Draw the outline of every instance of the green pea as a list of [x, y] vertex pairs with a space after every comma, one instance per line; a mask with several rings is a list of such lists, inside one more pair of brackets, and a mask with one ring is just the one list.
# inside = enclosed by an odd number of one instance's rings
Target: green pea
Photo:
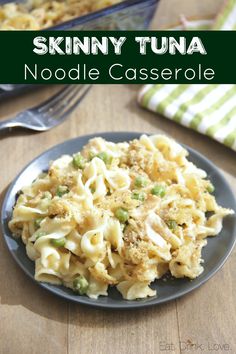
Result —
[[212, 183], [209, 183], [208, 187], [207, 185], [207, 190], [209, 193], [213, 193], [215, 190], [215, 189]]
[[49, 191], [45, 191], [42, 197], [44, 199], [52, 199], [52, 195]]
[[58, 197], [62, 197], [63, 195], [68, 193], [69, 191], [68, 187], [67, 186], [63, 186], [61, 185], [57, 187], [56, 194]]
[[123, 208], [119, 207], [121, 208], [116, 209], [115, 214], [116, 218], [121, 222], [124, 223], [129, 219], [129, 215], [127, 210]]
[[73, 284], [73, 288], [74, 292], [75, 292], [81, 295], [86, 294], [87, 291], [89, 287], [89, 284], [85, 277], [81, 275], [81, 276], [78, 277], [74, 279]]
[[90, 151], [89, 153], [89, 157], [88, 158], [90, 162], [96, 155], [95, 153]]
[[134, 184], [136, 185], [134, 186], [138, 188], [145, 187], [146, 187], [148, 183], [147, 179], [146, 178], [142, 176], [137, 176], [139, 177], [136, 177]]
[[109, 164], [111, 161], [111, 156], [110, 156], [105, 152], [101, 152], [97, 154], [97, 157], [101, 159], [105, 164]]
[[37, 230], [39, 228], [41, 223], [43, 219], [44, 218], [38, 218], [34, 221], [34, 225]]
[[166, 223], [168, 227], [172, 230], [176, 230], [176, 229], [178, 225], [176, 221], [174, 220], [168, 220]]
[[46, 235], [46, 232], [42, 231], [39, 231], [35, 233], [35, 238], [36, 240], [40, 238], [41, 237]]
[[152, 188], [151, 193], [152, 194], [156, 196], [164, 197], [166, 192], [165, 187], [161, 185], [156, 185]]
[[83, 156], [79, 153], [75, 154], [73, 157], [73, 162], [72, 160], [73, 165], [75, 168], [84, 169], [85, 165], [85, 160]]
[[63, 236], [62, 238], [56, 239], [51, 239], [50, 242], [53, 246], [58, 247], [64, 247], [64, 246], [66, 242], [66, 240]]
[[142, 202], [145, 200], [146, 194], [143, 192], [135, 192], [137, 191], [133, 192], [131, 198]]
[[96, 189], [93, 187], [91, 187], [90, 190], [92, 194], [94, 194]]

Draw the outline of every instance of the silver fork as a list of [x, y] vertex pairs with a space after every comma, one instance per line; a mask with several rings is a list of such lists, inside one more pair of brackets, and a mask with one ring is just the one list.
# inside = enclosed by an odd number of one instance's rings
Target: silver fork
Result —
[[0, 122], [0, 131], [17, 127], [25, 128], [37, 131], [46, 131], [63, 122], [67, 117], [77, 106], [88, 91], [92, 85], [68, 85], [59, 92], [40, 104], [27, 110], [21, 112], [12, 118], [4, 121]]

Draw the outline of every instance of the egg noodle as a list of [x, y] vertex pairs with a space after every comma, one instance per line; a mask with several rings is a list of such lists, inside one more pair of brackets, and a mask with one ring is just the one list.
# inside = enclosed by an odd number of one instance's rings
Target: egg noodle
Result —
[[12, 2], [0, 6], [0, 30], [37, 30], [50, 27], [80, 16], [103, 9], [120, 2], [122, 0], [56, 0], [52, 1], [44, 0], [30, 0], [20, 3]]
[[35, 262], [35, 277], [37, 281], [63, 285], [72, 289], [78, 294], [85, 294], [94, 299], [101, 295], [106, 296], [109, 285], [115, 286], [125, 299], [132, 300], [156, 295], [156, 291], [149, 286], [153, 281], [160, 278], [169, 271], [173, 277], [194, 279], [203, 272], [201, 253], [202, 247], [206, 246], [208, 236], [214, 236], [220, 233], [224, 217], [235, 212], [218, 205], [213, 195], [214, 187], [207, 178], [206, 172], [198, 168], [187, 159], [188, 152], [172, 139], [162, 135], [147, 136], [143, 134], [140, 139], [116, 144], [98, 137], [93, 139], [78, 153], [72, 156], [64, 155], [51, 163], [48, 172], [42, 174], [29, 186], [23, 188], [17, 200], [9, 227], [15, 237], [20, 237], [25, 244], [28, 257]]

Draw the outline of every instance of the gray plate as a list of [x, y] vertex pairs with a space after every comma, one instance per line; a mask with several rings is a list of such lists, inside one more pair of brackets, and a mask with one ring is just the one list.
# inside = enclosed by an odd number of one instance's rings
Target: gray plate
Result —
[[[216, 237], [208, 238], [208, 245], [203, 249], [204, 271], [198, 278], [192, 281], [185, 279], [168, 279], [165, 281], [161, 279], [154, 282], [152, 287], [156, 289], [158, 296], [142, 300], [132, 301], [124, 300], [115, 288], [110, 288], [108, 297], [100, 297], [96, 300], [83, 296], [74, 295], [72, 291], [62, 286], [57, 286], [44, 283], [38, 283], [42, 287], [57, 295], [72, 301], [96, 307], [125, 309], [123, 308], [135, 308], [149, 306], [166, 302], [177, 298], [197, 288], [205, 282], [221, 268], [232, 250], [235, 242], [236, 234], [236, 218], [234, 214], [225, 218], [222, 232]], [[18, 264], [30, 278], [34, 280], [34, 262], [30, 261], [26, 255], [25, 247], [21, 241], [13, 238], [8, 228], [7, 224], [11, 216], [17, 192], [24, 186], [30, 184], [38, 175], [42, 170], [46, 170], [50, 161], [55, 159], [64, 154], [71, 154], [77, 152], [87, 143], [89, 139], [95, 137], [95, 135], [89, 135], [70, 140], [56, 146], [45, 152], [30, 163], [16, 178], [11, 185], [6, 194], [3, 204], [1, 218], [2, 231], [8, 248], [11, 254]], [[190, 154], [190, 160], [198, 166], [206, 171], [216, 190], [215, 194], [217, 201], [220, 205], [234, 209], [236, 212], [236, 202], [233, 196], [233, 193], [225, 179], [214, 164], [192, 149], [187, 148]], [[114, 133], [102, 133], [96, 134], [114, 142], [128, 141], [140, 137], [140, 133], [120, 132]]]

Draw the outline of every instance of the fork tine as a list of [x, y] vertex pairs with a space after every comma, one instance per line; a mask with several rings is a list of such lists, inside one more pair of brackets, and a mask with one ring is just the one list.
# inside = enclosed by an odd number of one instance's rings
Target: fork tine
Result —
[[58, 106], [54, 112], [52, 112], [52, 114], [56, 119], [61, 120], [64, 115], [68, 115], [76, 106], [81, 100], [87, 92], [90, 87], [90, 85], [83, 85], [80, 89], [75, 92], [72, 93], [62, 105]]
[[62, 100], [57, 104], [59, 105], [54, 106], [54, 110], [52, 107], [49, 112], [50, 116], [54, 116], [56, 118], [57, 113], [60, 117], [61, 116], [61, 112], [64, 112], [70, 106], [71, 102], [72, 101], [79, 95], [83, 95], [83, 91], [89, 86], [87, 85], [80, 85], [82, 86], [77, 87], [67, 95], [64, 98], [64, 100]]
[[62, 120], [72, 112], [75, 108], [78, 105], [89, 90], [91, 87], [91, 85], [82, 85], [84, 86], [82, 90], [81, 89], [76, 92], [65, 107], [64, 106], [64, 110], [61, 110], [59, 114], [55, 117], [55, 114], [57, 114], [57, 112], [53, 113], [53, 116], [58, 120]]
[[62, 90], [58, 92], [47, 100], [42, 103], [41, 103], [37, 106], [36, 106], [32, 108], [36, 110], [40, 113], [42, 113], [49, 109], [50, 109], [50, 107], [54, 105], [64, 97], [69, 92], [73, 89], [72, 85], [67, 85], [67, 86], [62, 89]]

